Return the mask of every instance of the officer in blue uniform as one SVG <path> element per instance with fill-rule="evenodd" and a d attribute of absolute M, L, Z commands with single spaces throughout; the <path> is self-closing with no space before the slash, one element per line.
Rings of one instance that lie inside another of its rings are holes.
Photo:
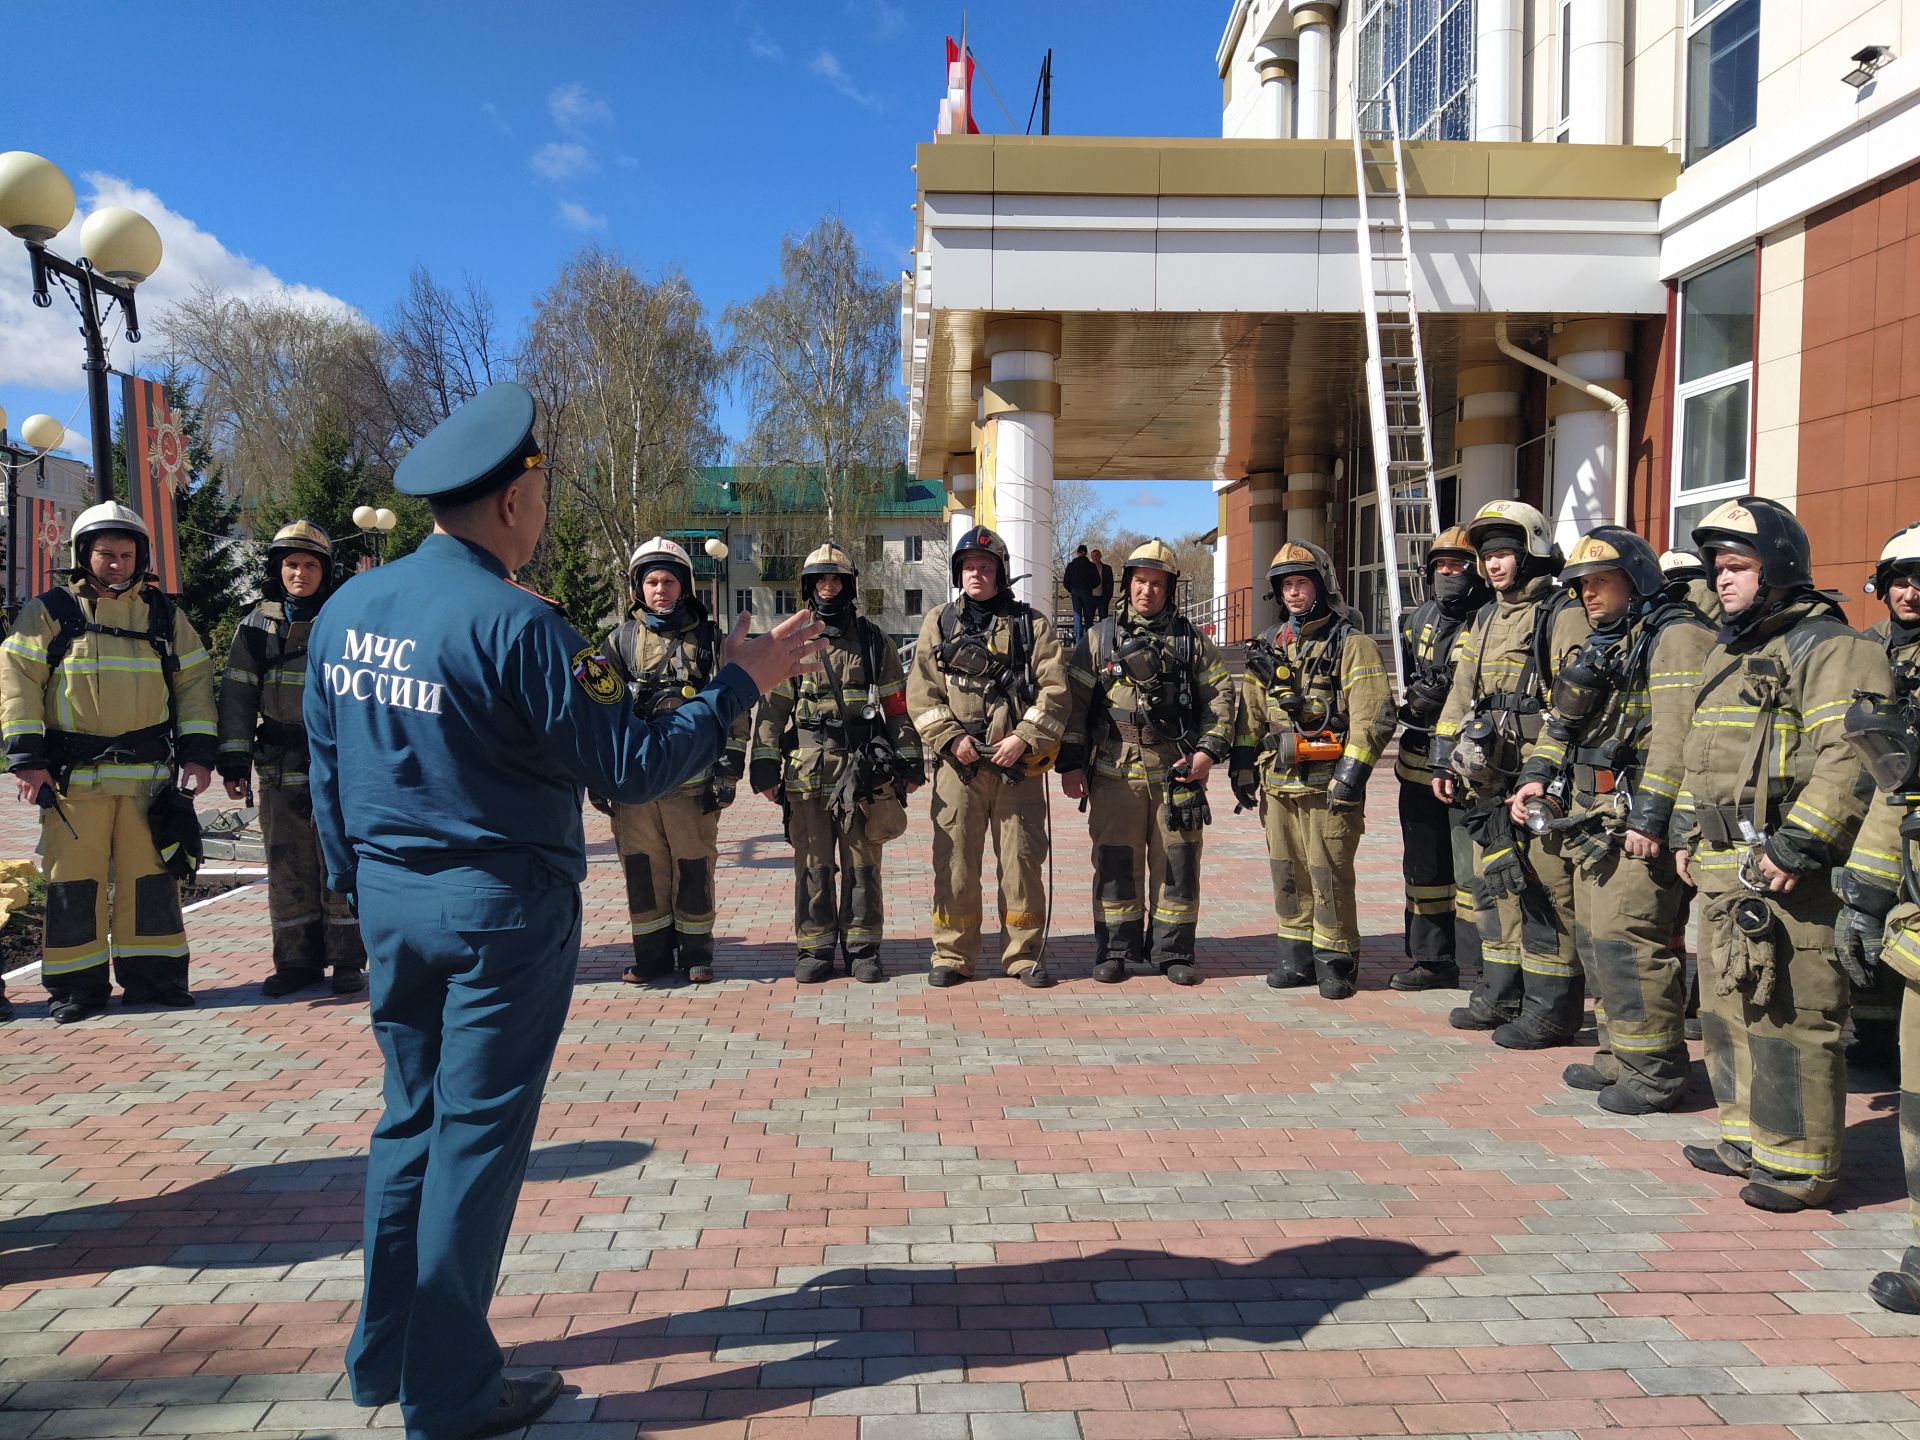
<path fill-rule="evenodd" d="M 568 1009 L 581 935 L 584 789 L 635 805 L 656 799 L 715 762 L 735 718 L 819 651 L 818 624 L 803 612 L 762 637 L 746 637 L 747 616 L 728 642 L 732 660 L 694 700 L 652 722 L 635 718 L 613 667 L 544 600 L 510 580 L 531 557 L 546 522 L 547 479 L 527 390 L 501 383 L 476 396 L 414 447 L 395 475 L 399 490 L 428 499 L 437 524 L 416 553 L 356 578 L 340 590 L 311 631 L 305 708 L 314 810 L 330 888 L 355 902 L 370 960 L 373 1027 L 385 1061 L 384 1113 L 372 1137 L 366 1195 L 365 1298 L 346 1362 L 357 1404 L 400 1403 L 411 1438 L 439 1440 L 500 1434 L 527 1425 L 561 1393 L 555 1371 L 510 1380 L 486 1319 L 552 1056 Z"/>

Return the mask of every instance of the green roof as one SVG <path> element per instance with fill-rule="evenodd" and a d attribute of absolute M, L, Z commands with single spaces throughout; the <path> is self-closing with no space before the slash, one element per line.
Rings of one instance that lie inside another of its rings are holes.
<path fill-rule="evenodd" d="M 689 517 L 736 516 L 746 512 L 765 514 L 796 515 L 825 513 L 817 467 L 777 467 L 701 467 L 697 472 Z M 917 480 L 901 464 L 889 476 L 869 513 L 874 518 L 892 517 L 937 516 L 944 512 L 945 490 L 939 483 Z M 741 492 L 748 493 L 747 505 L 742 505 Z"/>

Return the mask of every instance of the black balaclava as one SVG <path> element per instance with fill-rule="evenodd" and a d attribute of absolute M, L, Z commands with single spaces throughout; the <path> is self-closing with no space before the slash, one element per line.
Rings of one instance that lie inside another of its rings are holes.
<path fill-rule="evenodd" d="M 844 633 L 855 614 L 856 584 L 853 576 L 839 576 L 842 582 L 841 590 L 829 600 L 820 596 L 817 583 L 819 576 L 807 577 L 807 603 L 810 610 L 822 621 L 828 635 L 836 637 Z"/>
<path fill-rule="evenodd" d="M 1014 603 L 1004 564 L 997 567 L 999 581 L 996 593 L 987 601 L 976 601 L 961 590 L 962 618 L 971 627 L 984 630 L 991 627 L 997 618 L 1011 614 Z"/>
<path fill-rule="evenodd" d="M 1433 595 L 1441 610 L 1451 618 L 1463 618 L 1479 608 L 1489 596 L 1490 590 L 1482 576 L 1471 565 L 1459 575 L 1434 575 L 1432 582 Z"/>
<path fill-rule="evenodd" d="M 695 616 L 695 610 L 703 611 L 704 607 L 690 605 L 692 598 L 691 588 L 677 565 L 660 563 L 647 565 L 634 580 L 640 618 L 647 629 L 654 633 L 673 633 L 685 628 Z M 682 589 L 679 598 L 666 614 L 656 614 L 645 602 L 641 588 L 645 580 L 654 570 L 665 570 L 681 581 Z"/>

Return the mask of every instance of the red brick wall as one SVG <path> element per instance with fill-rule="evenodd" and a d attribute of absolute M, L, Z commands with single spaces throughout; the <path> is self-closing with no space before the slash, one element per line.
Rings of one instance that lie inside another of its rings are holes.
<path fill-rule="evenodd" d="M 1920 518 L 1920 168 L 1919 163 L 1810 216 L 1806 228 L 1797 509 L 1812 542 L 1817 583 L 1844 591 L 1856 625 L 1879 618 L 1883 608 L 1861 589 L 1883 544 L 1894 529 Z"/>
<path fill-rule="evenodd" d="M 1673 428 L 1672 348 L 1669 341 L 1674 289 L 1669 285 L 1669 315 L 1635 321 L 1634 346 L 1629 362 L 1633 385 L 1629 489 L 1629 526 L 1652 543 L 1657 552 L 1669 548 L 1669 511 L 1671 448 Z"/>
<path fill-rule="evenodd" d="M 1250 488 L 1243 480 L 1225 493 L 1225 532 L 1233 538 L 1228 551 L 1228 594 L 1250 591 L 1253 582 L 1253 561 L 1250 552 Z M 1230 633 L 1224 638 L 1230 642 L 1244 641 L 1252 636 L 1242 633 Z M 1236 630 L 1244 630 L 1249 627 L 1241 625 Z"/>

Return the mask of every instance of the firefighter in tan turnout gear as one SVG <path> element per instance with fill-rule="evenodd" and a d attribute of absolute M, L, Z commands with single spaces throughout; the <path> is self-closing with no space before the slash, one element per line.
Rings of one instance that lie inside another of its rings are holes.
<path fill-rule="evenodd" d="M 1128 965 L 1149 961 L 1174 984 L 1195 984 L 1194 952 L 1200 893 L 1199 869 L 1204 827 L 1211 819 L 1205 788 L 1211 768 L 1229 758 L 1235 715 L 1235 693 L 1217 646 L 1176 611 L 1173 601 L 1180 574 L 1174 550 L 1156 537 L 1135 548 L 1123 565 L 1121 611 L 1090 626 L 1068 664 L 1072 701 L 1057 767 L 1066 798 L 1088 801 L 1093 868 L 1094 978 L 1111 984 L 1126 979 Z"/>
<path fill-rule="evenodd" d="M 274 973 L 262 985 L 263 994 L 276 998 L 321 983 L 332 966 L 332 992 L 349 995 L 366 989 L 366 961 L 357 921 L 344 898 L 327 890 L 307 780 L 308 746 L 302 711 L 307 670 L 307 638 L 314 619 L 333 588 L 332 549 L 329 535 L 309 520 L 296 520 L 281 528 L 268 543 L 262 600 L 242 621 L 231 642 L 219 702 L 218 769 L 230 799 L 247 799 L 257 771 L 260 830 L 266 846 Z"/>
<path fill-rule="evenodd" d="M 1557 580 L 1562 559 L 1540 511 L 1522 502 L 1501 499 L 1484 505 L 1465 528 L 1494 594 L 1460 645 L 1453 683 L 1434 733 L 1434 795 L 1445 803 L 1463 802 L 1463 824 L 1475 838 L 1475 884 L 1482 926 L 1482 975 L 1466 1006 L 1451 1011 L 1450 1023 L 1460 1029 L 1491 1030 L 1496 1042 L 1509 1048 L 1539 1048 L 1571 1041 L 1582 1021 L 1585 987 L 1572 933 L 1573 881 L 1555 833 L 1533 836 L 1513 823 L 1507 802 L 1541 732 L 1548 695 L 1560 661 L 1580 646 L 1589 629 L 1584 615 Z"/>
<path fill-rule="evenodd" d="M 1717 506 L 1692 533 L 1711 568 L 1726 619 L 1708 656 L 1684 750 L 1684 783 L 1673 824 L 1680 874 L 1699 888 L 1702 1018 L 1709 1076 L 1720 1109 L 1717 1147 L 1685 1147 L 1685 1158 L 1701 1171 L 1746 1179 L 1740 1198 L 1756 1208 L 1787 1212 L 1823 1203 L 1835 1191 L 1841 1162 L 1845 1082 L 1841 1037 L 1848 1010 L 1848 980 L 1836 963 L 1834 925 L 1839 906 L 1828 872 L 1847 858 L 1866 807 L 1867 780 L 1843 724 L 1857 690 L 1889 695 L 1893 684 L 1882 647 L 1849 628 L 1837 604 L 1814 588 L 1807 535 L 1790 510 L 1774 501 L 1751 496 Z"/>
<path fill-rule="evenodd" d="M 1920 1316 L 1920 868 L 1920 701 L 1910 675 L 1902 675 L 1904 644 L 1902 598 L 1911 597 L 1920 574 L 1920 525 L 1893 535 L 1882 552 L 1872 588 L 1890 604 L 1894 683 L 1886 694 L 1862 692 L 1849 707 L 1843 730 L 1862 758 L 1875 789 L 1845 869 L 1835 872 L 1834 885 L 1842 905 L 1835 929 L 1836 959 L 1851 979 L 1874 981 L 1873 992 L 1890 976 L 1899 987 L 1899 1129 L 1913 1235 L 1897 1269 L 1874 1275 L 1867 1286 L 1870 1298 L 1887 1310 Z"/>
<path fill-rule="evenodd" d="M 719 812 L 732 802 L 744 770 L 752 716 L 745 712 L 734 722 L 725 752 L 713 766 L 658 801 L 637 805 L 615 804 L 611 807 L 613 835 L 623 863 L 635 960 L 622 976 L 630 983 L 671 986 L 712 980 Z M 693 590 L 692 564 L 685 550 L 671 540 L 656 536 L 636 548 L 627 567 L 634 610 L 605 640 L 602 648 L 626 684 L 636 714 L 647 719 L 672 712 L 701 691 L 726 663 L 724 637 Z"/>
<path fill-rule="evenodd" d="M 1535 834 L 1554 832 L 1573 870 L 1573 933 L 1594 1001 L 1599 1050 L 1593 1062 L 1570 1065 L 1563 1076 L 1572 1088 L 1595 1092 L 1601 1109 L 1635 1116 L 1673 1108 L 1687 1081 L 1684 962 L 1675 942 L 1683 935 L 1687 892 L 1675 873 L 1668 830 L 1680 782 L 1680 755 L 1712 633 L 1689 604 L 1673 598 L 1650 545 L 1622 526 L 1598 526 L 1575 543 L 1560 577 L 1579 598 L 1592 631 L 1579 650 L 1557 670 L 1543 734 L 1523 768 L 1509 807 L 1511 821 Z"/>
<path fill-rule="evenodd" d="M 873 622 L 857 613 L 857 570 L 846 550 L 828 542 L 807 555 L 799 580 L 804 600 L 823 623 L 828 641 L 819 672 L 785 680 L 764 698 L 757 713 L 749 774 L 752 789 L 786 808 L 786 830 L 794 850 L 796 981 L 815 984 L 833 977 L 837 948 L 854 980 L 872 983 L 885 979 L 880 953 L 884 922 L 881 848 L 907 828 L 905 797 L 926 782 L 917 735 L 908 717 L 904 677 L 897 649 Z"/>
<path fill-rule="evenodd" d="M 1894 534 L 1884 546 L 1868 589 L 1887 605 L 1888 614 L 1865 632 L 1886 652 L 1893 677 L 1892 702 L 1906 706 L 1920 684 L 1920 525 L 1911 525 Z M 1907 985 L 1898 970 L 1868 963 L 1859 967 L 1864 983 L 1856 983 L 1851 992 L 1851 1016 L 1854 1040 L 1846 1051 L 1848 1066 L 1896 1073 L 1900 1062 L 1899 1030 Z"/>
<path fill-rule="evenodd" d="M 1390 978 L 1391 988 L 1412 991 L 1458 985 L 1462 958 L 1477 969 L 1480 944 L 1470 841 L 1457 810 L 1434 796 L 1430 759 L 1432 732 L 1451 688 L 1458 648 L 1472 619 L 1492 595 L 1478 570 L 1476 553 L 1463 527 L 1453 526 L 1435 537 L 1426 558 L 1429 597 L 1402 618 L 1400 641 L 1407 690 L 1398 715 L 1403 724 L 1396 763 L 1405 889 L 1405 944 L 1414 965 Z"/>
<path fill-rule="evenodd" d="M 177 766 L 182 790 L 197 795 L 210 783 L 216 736 L 212 666 L 192 623 L 148 577 L 151 535 L 139 514 L 108 501 L 82 512 L 71 529 L 72 581 L 28 601 L 0 652 L 0 723 L 22 802 L 42 804 L 42 857 L 47 884 L 42 972 L 55 1022 L 72 1023 L 104 1010 L 109 998 L 109 957 L 127 1003 L 190 1006 L 187 945 L 173 864 L 190 874 L 198 839 L 179 832 L 170 795 Z M 155 828 L 174 825 L 164 858 Z"/>
<path fill-rule="evenodd" d="M 934 888 L 932 984 L 946 987 L 971 977 L 978 955 L 982 923 L 981 856 L 986 836 L 992 834 L 999 874 L 1003 969 L 1033 987 L 1051 984 L 1044 961 L 1047 902 L 1045 882 L 1049 843 L 1045 773 L 1059 747 L 1069 706 L 1065 659 L 1051 623 L 1012 595 L 1006 544 L 991 529 L 980 525 L 963 534 L 953 551 L 951 575 L 960 597 L 935 608 L 923 622 L 908 680 L 909 711 L 927 752 L 939 762 L 931 778 Z"/>
<path fill-rule="evenodd" d="M 1269 853 L 1276 915 L 1277 957 L 1267 982 L 1278 989 L 1314 984 L 1330 1000 L 1353 995 L 1357 978 L 1359 941 L 1354 860 L 1363 831 L 1366 783 L 1396 724 L 1392 690 L 1378 645 L 1354 623 L 1336 588 L 1330 557 L 1315 544 L 1290 540 L 1277 551 L 1268 572 L 1269 585 L 1288 616 L 1251 646 L 1243 686 L 1243 729 L 1236 739 L 1231 780 L 1240 805 L 1260 809 Z"/>

